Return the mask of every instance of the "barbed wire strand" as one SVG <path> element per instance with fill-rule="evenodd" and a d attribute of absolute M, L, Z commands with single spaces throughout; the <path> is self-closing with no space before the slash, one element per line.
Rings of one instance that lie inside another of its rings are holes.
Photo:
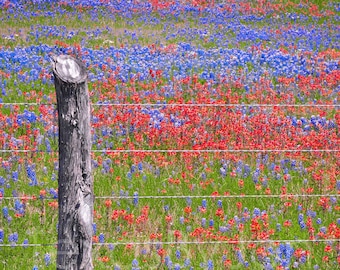
<path fill-rule="evenodd" d="M 330 153 L 336 152 L 340 152 L 340 149 L 105 149 L 103 150 L 91 150 L 92 153 L 229 153 L 227 152 L 234 153 L 243 153 L 254 152 L 258 153 L 271 152 L 332 152 Z M 12 149 L 0 149 L 0 153 L 9 153 L 13 152 L 22 153 L 58 153 L 58 151 L 33 150 L 32 149 L 28 150 Z"/>
<path fill-rule="evenodd" d="M 334 104 L 234 104 L 212 103 L 91 103 L 90 106 L 119 106 L 123 107 L 128 106 L 136 107 L 143 106 L 169 106 L 190 107 L 327 107 L 340 107 L 340 105 Z M 25 106 L 56 106 L 56 103 L 47 103 L 25 102 L 9 102 L 5 103 L 0 103 L 0 106 L 8 106 L 12 105 Z"/>
<path fill-rule="evenodd" d="M 340 241 L 339 239 L 281 239 L 275 240 L 271 239 L 265 240 L 231 240 L 233 239 L 225 241 L 172 241 L 160 242 L 156 241 L 150 242 L 151 241 L 145 242 L 125 242 L 103 243 L 93 243 L 92 246 L 107 246 L 114 245 L 112 246 L 125 245 L 123 246 L 130 245 L 134 246 L 147 245 L 194 245 L 217 244 L 233 244 L 231 245 L 239 244 L 262 243 L 306 243 L 311 242 L 315 243 L 320 242 L 333 242 Z M 0 247 L 30 247 L 51 246 L 57 246 L 57 243 L 37 244 L 32 244 L 26 243 L 28 244 L 0 244 Z"/>
<path fill-rule="evenodd" d="M 255 194 L 233 195 L 140 195 L 136 194 L 131 196 L 130 195 L 124 196 L 94 196 L 95 199 L 102 199 L 100 200 L 107 199 L 117 200 L 124 199 L 182 199 L 190 199 L 201 198 L 212 199 L 221 198 L 219 199 L 227 198 L 231 199 L 235 198 L 239 199 L 256 198 L 285 198 L 290 197 L 288 198 L 295 197 L 311 198 L 326 197 L 340 197 L 340 194 L 267 194 L 259 195 Z M 38 197 L 26 196 L 5 196 L 0 198 L 0 202 L 2 199 L 7 200 L 13 200 L 17 199 L 22 200 L 57 200 L 57 198 L 44 198 L 42 199 Z"/>

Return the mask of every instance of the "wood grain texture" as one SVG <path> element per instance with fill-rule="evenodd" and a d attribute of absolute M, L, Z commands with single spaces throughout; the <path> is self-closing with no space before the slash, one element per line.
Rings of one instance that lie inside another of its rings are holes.
<path fill-rule="evenodd" d="M 58 183 L 59 223 L 58 224 L 58 242 L 57 269 L 69 270 L 74 269 L 93 269 L 92 257 L 93 213 L 93 179 L 91 173 L 91 159 L 90 155 L 91 147 L 90 113 L 90 106 L 88 89 L 86 79 L 87 79 L 86 68 L 79 60 L 69 56 L 52 56 L 52 62 L 57 100 L 59 132 L 59 160 Z"/>

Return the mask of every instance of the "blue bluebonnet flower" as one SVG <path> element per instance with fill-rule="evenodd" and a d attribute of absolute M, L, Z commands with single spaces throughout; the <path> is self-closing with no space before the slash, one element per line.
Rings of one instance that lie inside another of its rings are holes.
<path fill-rule="evenodd" d="M 191 262 L 189 258 L 186 258 L 184 261 L 184 267 L 187 267 L 191 265 Z"/>
<path fill-rule="evenodd" d="M 0 186 L 4 186 L 5 182 L 5 178 L 1 176 L 0 177 Z"/>
<path fill-rule="evenodd" d="M 2 211 L 4 219 L 7 219 L 9 215 L 9 211 L 7 206 L 3 207 Z"/>
<path fill-rule="evenodd" d="M 139 198 L 137 190 L 135 193 L 134 191 L 133 198 L 133 205 L 135 205 L 136 206 L 138 204 Z"/>
<path fill-rule="evenodd" d="M 18 234 L 19 233 L 15 232 L 11 235 L 13 235 L 13 242 L 18 242 Z"/>
<path fill-rule="evenodd" d="M 138 169 L 139 171 L 143 171 L 143 165 L 140 161 L 138 164 Z"/>
<path fill-rule="evenodd" d="M 25 248 L 27 248 L 29 243 L 28 239 L 24 239 L 22 246 Z M 0 242 L 1 242 L 1 241 L 0 240 Z"/>
<path fill-rule="evenodd" d="M 209 270 L 213 270 L 214 268 L 214 264 L 212 260 L 208 260 L 207 265 L 207 269 Z"/>
<path fill-rule="evenodd" d="M 21 200 L 16 199 L 14 203 L 14 208 L 16 211 L 20 211 L 21 209 L 22 207 L 23 209 L 23 204 L 19 201 Z"/>
<path fill-rule="evenodd" d="M 17 182 L 18 180 L 18 175 L 19 177 L 18 171 L 14 171 L 13 173 L 12 171 L 12 178 L 14 182 Z"/>
<path fill-rule="evenodd" d="M 92 225 L 93 230 L 93 234 L 96 235 L 97 231 L 97 225 L 98 224 L 94 223 Z"/>
<path fill-rule="evenodd" d="M 176 258 L 179 259 L 181 258 L 181 251 L 177 249 L 175 253 L 176 254 Z"/>
<path fill-rule="evenodd" d="M 327 228 L 323 226 L 322 228 L 321 226 L 320 230 L 319 228 L 320 232 L 325 234 L 327 232 Z"/>
<path fill-rule="evenodd" d="M 50 188 L 49 192 L 53 199 L 57 199 L 58 198 L 58 194 L 56 190 L 54 188 Z"/>
<path fill-rule="evenodd" d="M 287 267 L 289 264 L 292 257 L 294 253 L 294 248 L 288 243 L 284 244 L 280 244 L 278 248 L 277 249 L 277 254 L 279 258 L 280 258 L 282 262 L 282 266 Z"/>
<path fill-rule="evenodd" d="M 4 232 L 1 228 L 0 230 L 0 243 L 3 243 L 4 237 Z"/>
<path fill-rule="evenodd" d="M 206 227 L 206 218 L 202 218 L 201 222 L 201 226 L 204 227 Z"/>
<path fill-rule="evenodd" d="M 304 217 L 302 213 L 301 212 L 298 216 L 298 221 L 299 223 L 303 221 Z"/>
<path fill-rule="evenodd" d="M 105 241 L 105 235 L 102 233 L 100 233 L 99 238 L 99 243 L 103 244 Z"/>
<path fill-rule="evenodd" d="M 248 177 L 250 175 L 251 171 L 250 166 L 247 164 L 244 165 L 243 175 L 244 177 Z"/>
<path fill-rule="evenodd" d="M 26 170 L 27 176 L 31 181 L 30 184 L 31 186 L 35 186 L 38 185 L 37 177 L 36 174 L 35 170 L 32 165 L 27 164 L 26 166 Z"/>
<path fill-rule="evenodd" d="M 316 212 L 309 209 L 308 208 L 306 215 L 307 213 L 308 218 L 309 217 L 315 218 L 316 216 Z"/>
<path fill-rule="evenodd" d="M 14 243 L 18 242 L 18 233 L 16 232 L 13 233 L 8 236 L 8 241 L 13 244 Z"/>
<path fill-rule="evenodd" d="M 179 219 L 180 224 L 184 224 L 184 217 L 182 215 Z"/>
<path fill-rule="evenodd" d="M 236 251 L 236 256 L 238 261 L 243 264 L 244 262 L 243 256 L 241 251 L 239 250 Z"/>
<path fill-rule="evenodd" d="M 222 177 L 225 177 L 227 173 L 225 168 L 221 167 L 220 169 L 220 173 Z"/>
<path fill-rule="evenodd" d="M 255 208 L 253 212 L 253 216 L 256 217 L 260 216 L 261 212 L 260 210 L 261 209 Z"/>
<path fill-rule="evenodd" d="M 168 255 L 164 257 L 164 262 L 167 267 L 171 269 L 172 265 L 172 263 L 171 259 Z"/>
<path fill-rule="evenodd" d="M 138 267 L 139 263 L 137 259 L 133 259 L 132 262 L 132 269 L 134 270 L 138 270 L 141 268 Z"/>
<path fill-rule="evenodd" d="M 48 138 L 45 138 L 45 142 L 46 150 L 49 154 L 52 150 L 51 147 L 51 144 Z"/>
<path fill-rule="evenodd" d="M 299 223 L 301 229 L 305 229 L 306 228 L 306 224 L 302 221 L 300 222 Z"/>
<path fill-rule="evenodd" d="M 229 225 L 229 224 L 225 226 L 220 226 L 219 229 L 220 232 L 223 233 L 228 232 L 230 230 Z"/>
<path fill-rule="evenodd" d="M 180 270 L 181 268 L 182 267 L 178 264 L 176 264 L 173 269 L 176 270 Z"/>
<path fill-rule="evenodd" d="M 46 253 L 44 257 L 45 265 L 48 266 L 50 265 L 51 261 L 51 257 L 49 253 Z"/>
<path fill-rule="evenodd" d="M 337 202 L 337 198 L 335 196 L 331 196 L 330 199 L 331 204 L 336 204 Z"/>

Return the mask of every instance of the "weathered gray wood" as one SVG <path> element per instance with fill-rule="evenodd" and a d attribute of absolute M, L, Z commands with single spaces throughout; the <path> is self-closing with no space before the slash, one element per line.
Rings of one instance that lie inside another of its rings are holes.
<path fill-rule="evenodd" d="M 87 83 L 87 73 L 84 64 L 80 61 L 72 57 L 64 55 L 57 56 L 52 55 L 52 62 L 57 100 L 59 132 L 59 160 L 58 183 L 59 223 L 58 224 L 58 240 L 57 269 L 61 270 L 82 269 L 82 270 L 93 269 L 92 256 L 92 238 L 93 230 L 92 226 L 93 218 L 93 178 L 91 174 L 91 159 L 90 154 L 91 148 L 90 107 Z"/>

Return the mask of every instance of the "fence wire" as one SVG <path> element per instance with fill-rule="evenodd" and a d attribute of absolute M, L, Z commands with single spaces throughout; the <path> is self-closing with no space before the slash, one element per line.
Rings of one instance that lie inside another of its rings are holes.
<path fill-rule="evenodd" d="M 136 242 L 122 242 L 106 243 L 108 242 L 100 243 L 93 243 L 92 246 L 117 246 L 121 245 L 125 246 L 130 245 L 134 246 L 153 245 L 194 245 L 225 244 L 229 244 L 233 245 L 238 244 L 253 244 L 270 243 L 274 244 L 279 243 L 306 243 L 313 242 L 311 243 L 332 242 L 340 242 L 340 239 L 280 239 L 276 240 L 272 239 L 264 240 L 234 240 L 230 240 L 222 241 L 168 241 L 162 242 L 158 241 Z M 22 248 L 31 247 L 54 246 L 57 246 L 57 243 L 36 244 L 32 244 L 26 243 L 28 244 L 0 244 L 0 247 L 9 247 L 13 248 L 18 247 L 24 247 Z"/>
<path fill-rule="evenodd" d="M 336 108 L 340 109 L 340 105 L 336 104 L 260 104 L 242 104 L 233 103 L 235 104 L 213 103 L 107 103 L 91 103 L 90 106 L 118 106 L 122 107 L 129 106 L 133 107 L 146 106 L 162 106 L 193 107 L 317 107 Z M 57 103 L 48 103 L 26 102 L 9 102 L 5 103 L 0 103 L 0 106 L 8 106 L 12 105 L 25 106 L 57 106 Z"/>
<path fill-rule="evenodd" d="M 137 195 L 129 196 L 130 195 L 124 196 L 94 196 L 94 199 L 103 200 L 111 200 L 132 199 L 165 199 L 195 199 L 199 198 L 204 199 L 238 199 L 261 198 L 281 198 L 279 199 L 288 198 L 293 198 L 297 197 L 306 198 L 331 197 L 340 197 L 340 194 L 292 194 L 286 193 L 288 194 L 270 194 L 264 195 L 266 194 L 260 195 L 253 194 L 233 195 L 148 195 L 142 196 Z M 24 200 L 57 200 L 57 198 L 40 198 L 29 196 L 5 196 L 0 198 L 0 203 L 2 199 L 4 200 L 17 200 L 15 199 Z"/>
<path fill-rule="evenodd" d="M 340 152 L 340 149 L 149 149 L 151 150 L 145 149 L 105 149 L 103 150 L 91 150 L 92 153 L 252 153 L 250 152 L 259 153 L 272 152 L 276 153 L 293 152 L 327 152 L 331 153 L 336 152 Z M 9 153 L 13 152 L 18 153 L 58 153 L 58 151 L 51 151 L 35 150 L 29 149 L 31 150 L 9 149 L 0 149 L 0 153 Z"/>

